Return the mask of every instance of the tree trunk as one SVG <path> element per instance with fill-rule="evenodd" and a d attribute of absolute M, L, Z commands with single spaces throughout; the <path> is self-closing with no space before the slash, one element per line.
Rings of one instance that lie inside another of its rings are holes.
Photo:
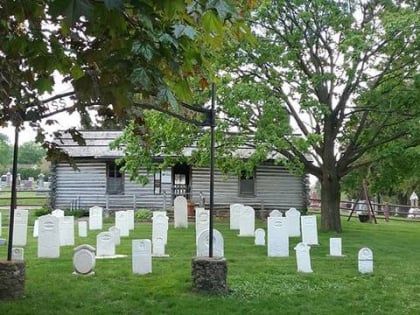
<path fill-rule="evenodd" d="M 340 215 L 340 198 L 341 192 L 339 178 L 337 175 L 336 169 L 334 167 L 324 170 L 321 180 L 321 229 L 324 231 L 335 231 L 339 233 L 342 232 L 341 222 Z"/>

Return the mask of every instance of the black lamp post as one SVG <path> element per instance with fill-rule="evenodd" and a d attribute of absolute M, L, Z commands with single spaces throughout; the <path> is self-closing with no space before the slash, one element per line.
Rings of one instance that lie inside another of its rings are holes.
<path fill-rule="evenodd" d="M 17 202 L 16 201 L 16 197 L 17 175 L 17 170 L 18 150 L 18 146 L 19 128 L 17 125 L 15 128 L 15 138 L 14 143 L 13 160 L 12 177 L 11 196 L 10 211 L 9 228 L 8 249 L 7 256 L 7 260 L 11 262 L 12 253 L 13 241 L 14 219 L 14 215 Z"/>

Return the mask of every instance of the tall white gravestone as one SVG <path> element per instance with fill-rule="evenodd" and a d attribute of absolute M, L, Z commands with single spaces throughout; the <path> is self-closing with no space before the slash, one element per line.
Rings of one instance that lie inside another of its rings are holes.
<path fill-rule="evenodd" d="M 88 223 L 87 221 L 79 221 L 78 224 L 78 233 L 79 237 L 87 237 Z"/>
<path fill-rule="evenodd" d="M 125 237 L 129 236 L 129 228 L 127 216 L 127 212 L 125 211 L 119 211 L 115 212 L 115 225 L 120 231 L 120 235 L 121 237 Z"/>
<path fill-rule="evenodd" d="M 34 222 L 33 231 L 33 237 L 36 238 L 38 237 L 39 227 L 39 221 L 37 218 Z"/>
<path fill-rule="evenodd" d="M 342 252 L 342 239 L 340 238 L 330 238 L 330 256 L 339 257 L 343 257 Z"/>
<path fill-rule="evenodd" d="M 174 201 L 174 227 L 177 228 L 187 228 L 188 226 L 188 215 L 187 200 L 185 197 L 181 196 L 177 196 Z"/>
<path fill-rule="evenodd" d="M 318 238 L 317 223 L 316 216 L 314 215 L 308 215 L 304 216 L 301 216 L 302 239 L 302 242 L 308 245 L 318 245 Z"/>
<path fill-rule="evenodd" d="M 164 244 L 167 244 L 167 236 L 169 225 L 168 223 L 169 219 L 164 213 L 159 213 L 161 214 L 154 215 L 152 218 L 152 241 L 153 245 L 155 242 L 154 240 L 158 238 L 163 238 L 164 242 Z"/>
<path fill-rule="evenodd" d="M 239 230 L 239 222 L 242 210 L 244 206 L 243 204 L 231 204 L 230 207 L 230 229 L 233 230 Z"/>
<path fill-rule="evenodd" d="M 275 209 L 271 211 L 269 215 L 269 217 L 283 217 L 283 216 L 282 212 L 276 209 Z"/>
<path fill-rule="evenodd" d="M 365 247 L 365 248 L 360 249 L 358 255 L 358 269 L 360 273 L 364 274 L 373 272 L 373 253 L 371 249 Z"/>
<path fill-rule="evenodd" d="M 255 230 L 255 237 L 254 244 L 258 246 L 265 246 L 265 234 L 266 234 L 264 229 L 260 228 L 259 228 Z"/>
<path fill-rule="evenodd" d="M 2 233 L 2 214 L 0 211 L 0 237 Z"/>
<path fill-rule="evenodd" d="M 83 244 L 74 249 L 73 258 L 73 263 L 74 273 L 76 274 L 89 275 L 94 273 L 94 269 L 96 261 L 95 248 L 87 244 Z"/>
<path fill-rule="evenodd" d="M 59 218 L 51 215 L 40 216 L 39 221 L 38 246 L 38 258 L 58 258 L 60 255 L 60 245 L 59 222 Z"/>
<path fill-rule="evenodd" d="M 150 240 L 146 239 L 141 239 L 139 240 L 132 240 L 132 270 L 134 274 L 143 274 L 152 273 L 152 258 L 151 249 L 152 245 Z"/>
<path fill-rule="evenodd" d="M 129 230 L 134 230 L 135 225 L 134 218 L 134 210 L 126 210 L 127 215 L 128 227 Z"/>
<path fill-rule="evenodd" d="M 255 212 L 253 208 L 249 206 L 245 206 L 242 211 L 241 213 L 239 225 L 240 225 L 239 234 L 239 236 L 249 236 L 253 237 L 254 236 L 255 228 Z"/>
<path fill-rule="evenodd" d="M 120 245 L 121 241 L 120 235 L 120 231 L 117 227 L 113 226 L 108 229 L 108 230 L 111 234 L 112 233 L 114 240 L 114 244 L 116 245 Z"/>
<path fill-rule="evenodd" d="M 165 241 L 163 237 L 164 236 L 158 236 L 152 239 L 152 255 L 155 257 L 168 257 L 170 256 L 165 253 Z"/>
<path fill-rule="evenodd" d="M 299 272 L 308 273 L 312 273 L 310 254 L 310 246 L 305 243 L 302 242 L 297 244 L 295 248 L 294 248 L 296 252 L 297 270 Z"/>
<path fill-rule="evenodd" d="M 300 227 L 300 213 L 297 209 L 293 208 L 290 208 L 285 214 L 288 222 L 289 236 L 292 237 L 300 237 L 301 233 L 300 232 L 301 228 Z"/>
<path fill-rule="evenodd" d="M 59 218 L 62 217 L 64 217 L 64 211 L 60 209 L 56 209 L 52 211 L 51 214 L 52 215 Z"/>
<path fill-rule="evenodd" d="M 59 226 L 60 242 L 60 246 L 67 246 L 71 245 L 72 247 L 75 243 L 74 232 L 74 217 L 72 216 L 62 216 L 64 217 L 59 217 Z"/>
<path fill-rule="evenodd" d="M 28 210 L 24 210 L 16 209 L 15 212 L 14 220 L 13 239 L 13 246 L 26 246 L 27 240 L 27 234 L 28 214 Z"/>
<path fill-rule="evenodd" d="M 196 256 L 199 257 L 208 257 L 209 255 L 209 244 L 210 234 L 208 229 L 203 231 L 202 231 L 198 237 L 197 244 L 197 249 Z M 224 257 L 224 242 L 222 234 L 217 230 L 213 228 L 213 257 Z"/>
<path fill-rule="evenodd" d="M 289 257 L 289 238 L 287 222 L 287 218 L 283 217 L 268 217 L 267 221 L 268 229 L 268 238 L 267 253 L 269 257 Z"/>
<path fill-rule="evenodd" d="M 197 244 L 199 235 L 205 230 L 209 228 L 209 223 L 210 217 L 209 210 L 205 210 L 204 208 L 196 208 L 196 246 Z"/>
<path fill-rule="evenodd" d="M 102 230 L 103 222 L 103 208 L 98 206 L 94 206 L 89 209 L 89 229 L 92 230 Z"/>
<path fill-rule="evenodd" d="M 97 257 L 110 257 L 115 256 L 115 250 L 114 235 L 110 232 L 102 232 L 97 235 L 97 242 L 96 253 Z"/>

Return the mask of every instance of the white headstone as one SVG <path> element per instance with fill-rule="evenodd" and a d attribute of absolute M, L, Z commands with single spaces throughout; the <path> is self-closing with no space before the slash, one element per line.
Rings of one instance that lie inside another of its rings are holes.
<path fill-rule="evenodd" d="M 0 237 L 2 233 L 2 214 L 0 211 Z"/>
<path fill-rule="evenodd" d="M 74 217 L 72 216 L 62 216 L 64 217 L 59 217 L 59 222 L 60 246 L 67 246 L 71 245 L 72 247 L 75 243 L 74 236 Z"/>
<path fill-rule="evenodd" d="M 128 226 L 129 230 L 134 230 L 135 225 L 134 218 L 134 210 L 126 210 L 127 216 Z"/>
<path fill-rule="evenodd" d="M 164 242 L 164 244 L 167 244 L 167 236 L 169 225 L 168 223 L 169 219 L 166 215 L 166 212 L 164 213 L 157 214 L 152 217 L 152 241 L 153 245 L 155 243 L 155 239 L 159 238 L 163 238 Z"/>
<path fill-rule="evenodd" d="M 139 240 L 132 240 L 132 270 L 134 274 L 146 274 L 152 272 L 152 260 L 151 249 L 152 245 L 150 240 L 146 239 L 141 239 Z"/>
<path fill-rule="evenodd" d="M 316 216 L 314 215 L 308 215 L 304 216 L 301 216 L 302 239 L 302 242 L 308 245 L 318 245 L 318 238 L 317 223 Z"/>
<path fill-rule="evenodd" d="M 333 256 L 342 257 L 342 239 L 340 238 L 330 238 L 330 256 Z"/>
<path fill-rule="evenodd" d="M 230 207 L 230 229 L 233 230 L 239 230 L 239 222 L 242 210 L 244 206 L 243 204 L 231 204 Z"/>
<path fill-rule="evenodd" d="M 253 208 L 249 206 L 244 206 L 240 217 L 240 231 L 239 236 L 249 236 L 253 237 L 254 236 L 255 228 L 255 212 Z"/>
<path fill-rule="evenodd" d="M 358 268 L 359 272 L 363 274 L 368 273 L 372 273 L 373 271 L 373 253 L 371 249 L 365 247 L 365 248 L 360 249 L 358 255 Z"/>
<path fill-rule="evenodd" d="M 118 228 L 114 226 L 111 227 L 107 230 L 113 234 L 114 242 L 115 245 L 120 245 L 121 241 L 120 234 L 120 232 L 119 228 Z"/>
<path fill-rule="evenodd" d="M 276 209 L 274 210 L 272 210 L 269 215 L 271 217 L 283 217 L 283 216 L 282 212 Z"/>
<path fill-rule="evenodd" d="M 97 248 L 97 253 L 96 253 L 98 257 L 104 257 L 115 256 L 115 248 L 114 237 L 113 233 L 109 232 L 102 232 L 97 235 L 97 243 L 96 250 Z"/>
<path fill-rule="evenodd" d="M 78 224 L 78 233 L 79 237 L 87 237 L 87 230 L 88 226 L 87 221 L 79 221 Z"/>
<path fill-rule="evenodd" d="M 94 206 L 89 209 L 89 229 L 92 230 L 102 230 L 103 222 L 103 208 L 98 206 Z"/>
<path fill-rule="evenodd" d="M 295 248 L 294 248 L 296 252 L 297 270 L 298 272 L 309 273 L 313 272 L 311 268 L 310 250 L 310 246 L 302 242 L 297 244 Z"/>
<path fill-rule="evenodd" d="M 210 219 L 209 210 L 205 210 L 204 208 L 196 208 L 196 246 L 198 243 L 198 238 L 201 233 L 209 228 L 209 221 Z"/>
<path fill-rule="evenodd" d="M 156 236 L 152 241 L 152 255 L 154 256 L 163 257 L 167 257 L 169 256 L 165 254 L 165 241 L 163 237 L 164 236 Z"/>
<path fill-rule="evenodd" d="M 288 222 L 289 234 L 290 237 L 300 237 L 300 229 L 301 231 L 300 224 L 300 213 L 297 209 L 293 208 L 290 208 L 285 214 Z"/>
<path fill-rule="evenodd" d="M 188 227 L 188 223 L 187 200 L 185 197 L 181 196 L 177 196 L 174 201 L 174 227 L 177 228 L 186 228 Z"/>
<path fill-rule="evenodd" d="M 202 231 L 198 237 L 197 246 L 197 257 L 209 257 L 209 244 L 210 234 L 208 229 L 203 231 Z M 213 228 L 213 257 L 224 257 L 224 242 L 222 234 L 217 230 Z"/>
<path fill-rule="evenodd" d="M 64 211 L 60 209 L 56 209 L 52 211 L 51 214 L 52 215 L 56 217 L 64 217 Z"/>
<path fill-rule="evenodd" d="M 287 222 L 287 218 L 283 217 L 268 217 L 267 220 L 268 230 L 267 253 L 269 257 L 289 257 L 289 239 Z"/>
<path fill-rule="evenodd" d="M 38 237 L 39 227 L 39 221 L 37 218 L 34 222 L 33 232 L 33 236 L 34 238 Z"/>
<path fill-rule="evenodd" d="M 15 210 L 14 219 L 13 240 L 13 246 L 26 246 L 27 240 L 27 232 L 28 214 L 28 210 L 23 210 L 17 209 Z"/>
<path fill-rule="evenodd" d="M 89 245 L 85 244 L 81 245 L 74 249 L 73 260 L 73 262 L 74 272 L 78 274 L 84 274 L 82 275 L 90 274 L 94 272 L 94 270 L 96 259 L 95 252 L 95 248 Z"/>
<path fill-rule="evenodd" d="M 60 245 L 59 222 L 59 218 L 51 215 L 40 216 L 39 219 L 38 248 L 38 258 L 58 258 L 60 255 Z"/>
<path fill-rule="evenodd" d="M 24 249 L 22 248 L 12 248 L 12 257 L 11 257 L 13 261 L 23 261 L 24 259 Z"/>
<path fill-rule="evenodd" d="M 127 216 L 127 212 L 125 211 L 119 211 L 115 212 L 115 225 L 120 231 L 120 235 L 121 237 L 125 237 L 129 236 L 129 229 Z"/>
<path fill-rule="evenodd" d="M 255 245 L 260 246 L 265 246 L 265 230 L 261 228 L 259 228 L 255 230 Z"/>

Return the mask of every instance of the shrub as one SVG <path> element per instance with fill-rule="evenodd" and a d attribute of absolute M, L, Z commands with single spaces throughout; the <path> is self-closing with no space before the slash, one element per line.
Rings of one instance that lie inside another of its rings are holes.
<path fill-rule="evenodd" d="M 140 209 L 135 212 L 135 220 L 138 221 L 142 222 L 146 221 L 150 221 L 152 217 L 152 211 L 148 209 Z"/>

